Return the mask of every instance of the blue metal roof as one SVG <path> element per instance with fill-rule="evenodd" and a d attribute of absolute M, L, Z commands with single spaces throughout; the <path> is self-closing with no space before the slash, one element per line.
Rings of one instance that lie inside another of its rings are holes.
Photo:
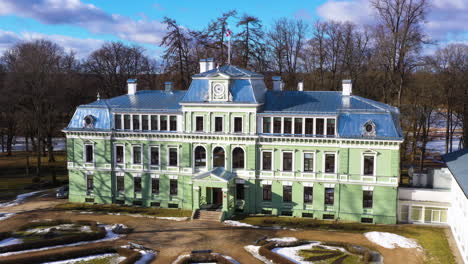
<path fill-rule="evenodd" d="M 67 125 L 67 129 L 82 129 L 86 130 L 97 131 L 108 130 L 112 128 L 112 123 L 111 125 L 112 120 L 110 116 L 111 116 L 109 108 L 104 107 L 100 104 L 96 107 L 78 107 L 73 116 L 68 126 Z M 85 128 L 84 119 L 87 115 L 94 117 L 94 123 L 93 128 L 89 128 L 83 129 Z"/>
<path fill-rule="evenodd" d="M 447 165 L 451 173 L 454 177 L 456 181 L 461 188 L 465 194 L 468 199 L 468 149 L 463 149 L 458 151 L 453 152 L 443 155 L 442 158 Z"/>
<path fill-rule="evenodd" d="M 222 102 L 225 103 L 252 103 L 256 104 L 264 102 L 264 95 L 267 89 L 265 85 L 263 80 L 259 79 L 232 79 L 229 84 L 229 90 L 232 97 L 232 102 Z M 193 79 L 191 84 L 185 96 L 181 102 L 208 102 L 209 94 L 209 80 L 205 79 Z"/>
<path fill-rule="evenodd" d="M 244 69 L 238 67 L 233 65 L 225 65 L 218 68 L 212 69 L 212 70 L 197 74 L 193 75 L 193 77 L 207 77 L 220 73 L 222 73 L 231 77 L 238 77 L 236 78 L 243 77 L 263 77 L 263 75 Z"/>
<path fill-rule="evenodd" d="M 176 90 L 169 92 L 158 90 L 142 90 L 133 95 L 124 95 L 108 99 L 102 99 L 86 105 L 80 106 L 81 107 L 92 107 L 104 105 L 114 111 L 126 111 L 130 112 L 147 111 L 178 111 L 180 107 L 179 103 L 187 91 L 180 91 Z"/>
<path fill-rule="evenodd" d="M 363 138 L 363 132 L 364 126 L 368 121 L 372 121 L 375 125 L 375 137 L 371 137 L 374 139 L 392 139 L 399 140 L 403 137 L 402 133 L 396 125 L 394 121 L 391 113 L 342 113 L 338 115 L 338 125 L 337 129 L 339 137 L 350 138 Z"/>

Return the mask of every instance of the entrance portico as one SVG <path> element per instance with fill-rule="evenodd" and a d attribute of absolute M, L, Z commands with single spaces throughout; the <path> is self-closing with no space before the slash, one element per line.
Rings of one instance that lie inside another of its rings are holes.
<path fill-rule="evenodd" d="M 224 168 L 219 167 L 209 171 L 203 172 L 193 177 L 193 209 L 214 210 L 231 213 L 234 209 L 234 199 L 233 192 L 235 184 L 235 175 L 225 170 Z"/>

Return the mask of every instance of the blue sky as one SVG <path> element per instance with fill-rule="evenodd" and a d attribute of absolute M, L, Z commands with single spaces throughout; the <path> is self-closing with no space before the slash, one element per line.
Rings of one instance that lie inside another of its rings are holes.
<path fill-rule="evenodd" d="M 164 33 L 164 27 L 160 22 L 165 15 L 177 20 L 181 25 L 196 29 L 202 29 L 212 20 L 226 11 L 236 9 L 240 13 L 246 13 L 258 16 L 267 26 L 276 18 L 285 17 L 301 19 L 312 22 L 318 19 L 329 19 L 354 22 L 358 24 L 371 24 L 376 20 L 368 0 L 301 0 L 292 1 L 260 0 L 214 1 L 166 0 L 162 1 L 146 0 L 125 1 L 121 0 L 0 0 L 0 52 L 20 41 L 45 38 L 55 41 L 68 50 L 74 50 L 79 57 L 83 58 L 106 41 L 118 40 L 131 44 L 138 44 L 144 46 L 150 55 L 156 56 L 161 50 L 158 45 Z M 432 39 L 442 43 L 459 42 L 468 43 L 468 0 L 431 0 L 431 9 L 424 27 L 425 31 Z"/>

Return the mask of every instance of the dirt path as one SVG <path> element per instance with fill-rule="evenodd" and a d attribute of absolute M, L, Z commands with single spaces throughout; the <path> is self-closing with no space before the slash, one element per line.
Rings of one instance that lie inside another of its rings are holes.
<path fill-rule="evenodd" d="M 220 223 L 210 222 L 186 221 L 180 222 L 139 217 L 106 215 L 82 214 L 71 212 L 59 212 L 42 209 L 36 211 L 20 213 L 0 223 L 0 232 L 11 230 L 33 219 L 51 219 L 92 220 L 107 224 L 122 223 L 134 228 L 134 232 L 116 243 L 130 241 L 141 244 L 158 251 L 158 256 L 152 263 L 171 264 L 179 255 L 195 250 L 211 249 L 216 252 L 231 256 L 241 263 L 256 264 L 260 262 L 244 250 L 244 246 L 253 244 L 257 240 L 265 236 L 272 237 L 279 237 L 290 236 L 308 240 L 329 241 L 342 241 L 377 249 L 384 257 L 385 263 L 423 263 L 424 252 L 413 249 L 386 249 L 370 242 L 361 234 L 307 230 L 294 231 L 290 230 L 270 230 L 234 227 L 230 227 Z M 32 208 L 34 204 L 42 208 L 44 200 L 31 203 L 23 204 L 23 208 Z"/>

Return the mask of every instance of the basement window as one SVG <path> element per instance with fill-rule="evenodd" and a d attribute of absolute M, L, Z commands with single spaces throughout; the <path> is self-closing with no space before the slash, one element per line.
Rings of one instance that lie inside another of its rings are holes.
<path fill-rule="evenodd" d="M 373 218 L 361 218 L 361 223 L 373 223 Z"/>
<path fill-rule="evenodd" d="M 324 214 L 323 217 L 324 220 L 334 220 L 334 214 Z"/>
<path fill-rule="evenodd" d="M 169 203 L 168 206 L 168 208 L 179 208 L 178 204 L 176 203 Z"/>

